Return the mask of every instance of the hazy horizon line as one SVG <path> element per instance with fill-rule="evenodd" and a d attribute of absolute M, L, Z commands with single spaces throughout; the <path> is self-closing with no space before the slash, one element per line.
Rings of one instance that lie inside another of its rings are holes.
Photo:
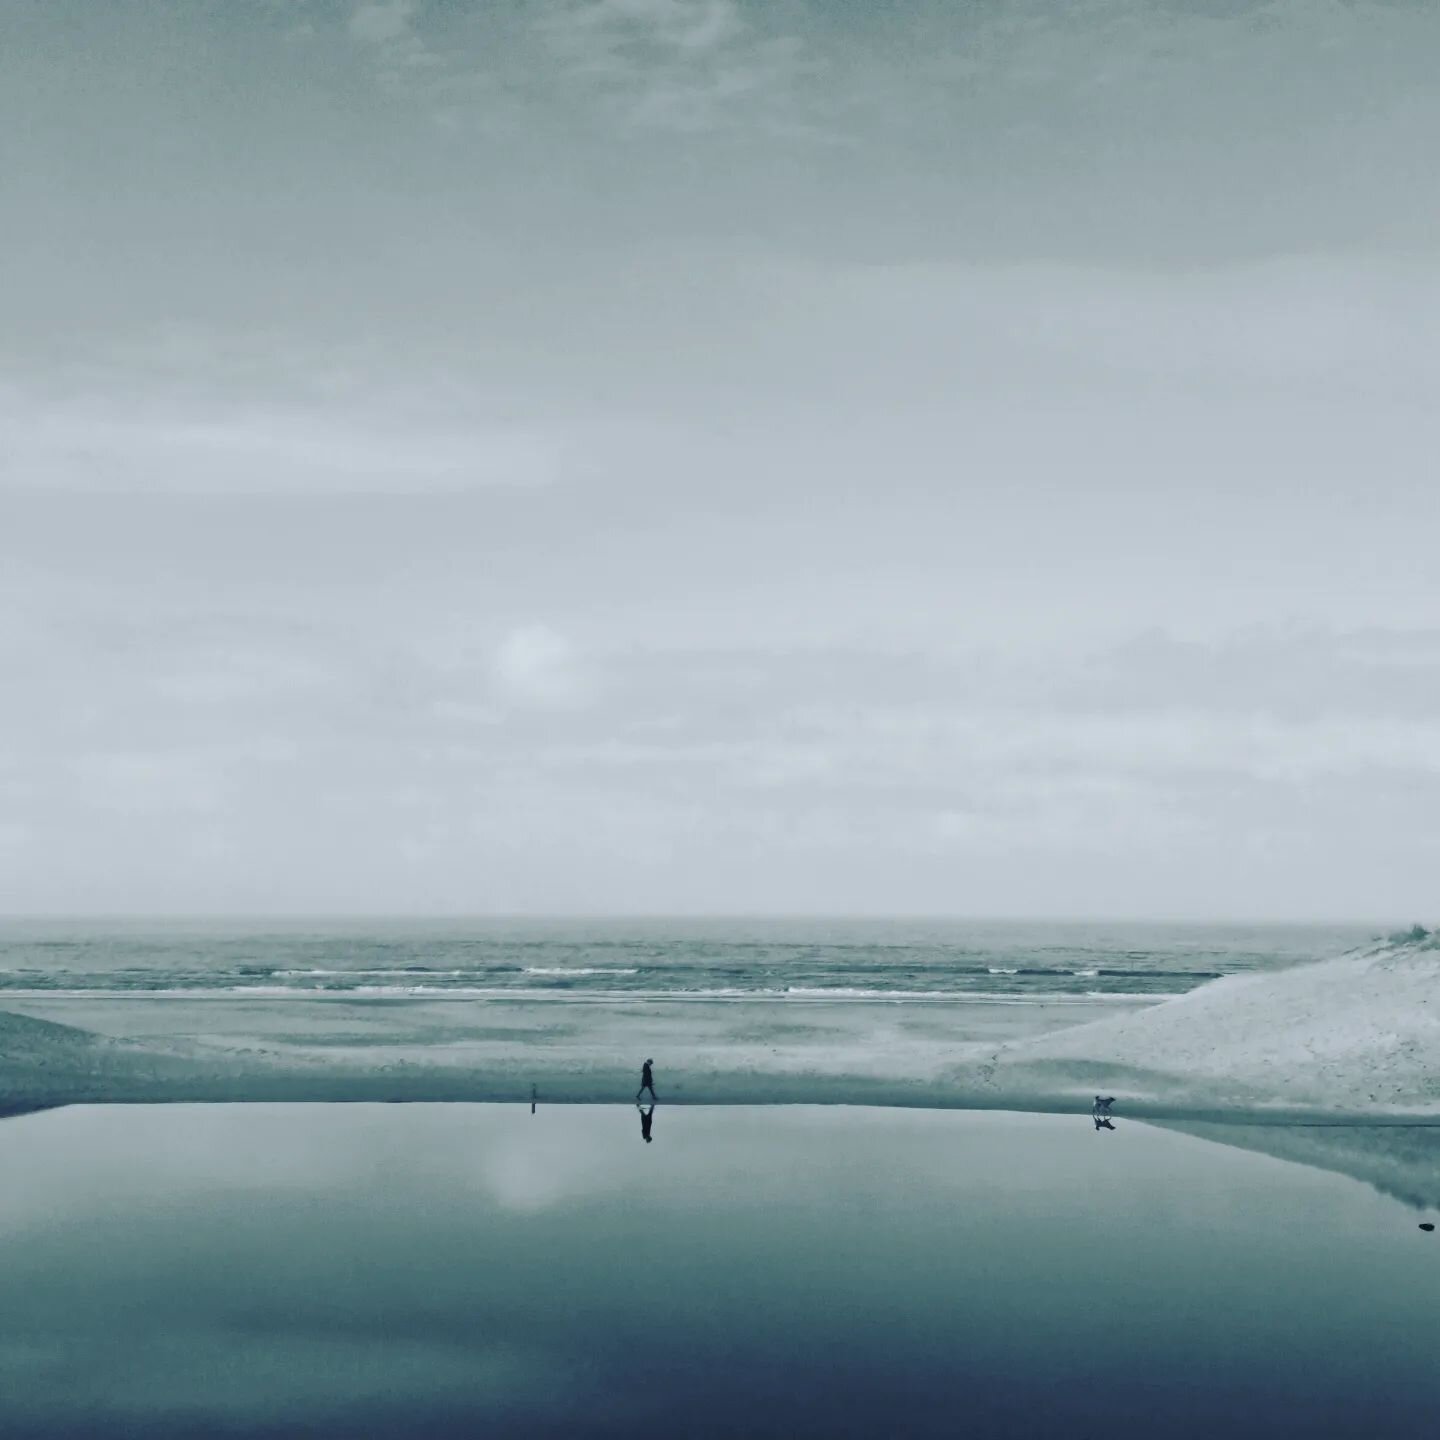
<path fill-rule="evenodd" d="M 818 921 L 856 923 L 932 922 L 977 924 L 1242 926 L 1397 927 L 1401 922 L 1370 917 L 1321 915 L 1303 916 L 1267 914 L 1210 916 L 1153 913 L 1031 914 L 962 912 L 880 911 L 479 911 L 468 912 L 352 911 L 305 911 L 241 912 L 176 910 L 161 912 L 93 912 L 53 913 L 0 911 L 0 924 L 13 923 L 240 923 L 255 924 L 352 923 L 439 924 L 512 922 L 596 923 L 725 921 L 734 922 Z M 1425 923 L 1411 917 L 1402 928 Z"/>

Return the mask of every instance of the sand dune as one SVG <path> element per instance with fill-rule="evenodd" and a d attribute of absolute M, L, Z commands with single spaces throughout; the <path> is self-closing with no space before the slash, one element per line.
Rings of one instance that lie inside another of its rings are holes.
<path fill-rule="evenodd" d="M 1109 1087 L 1135 1104 L 1201 1114 L 1235 1112 L 1365 1118 L 1440 1118 L 1440 947 L 1430 939 L 1388 944 L 1272 974 L 1228 977 L 1141 1012 L 1083 1025 L 1005 1049 L 997 1058 L 996 1088 L 1054 1088 L 1081 1098 L 1095 1086 Z"/>

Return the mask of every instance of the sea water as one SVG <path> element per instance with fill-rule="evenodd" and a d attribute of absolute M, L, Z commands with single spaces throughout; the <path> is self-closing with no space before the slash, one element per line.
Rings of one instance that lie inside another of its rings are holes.
<path fill-rule="evenodd" d="M 539 1106 L 192 1106 L 72 1108 L 0 1122 L 0 1429 L 13 1440 L 132 1436 L 465 1437 L 804 1436 L 1353 1437 L 1428 1436 L 1440 1405 L 1434 1317 L 1440 1313 L 1440 1239 L 1418 1229 L 1426 1214 L 1343 1176 L 1127 1121 L 1097 1132 L 1088 1118 L 844 1108 L 657 1108 L 649 1120 L 632 1108 Z"/>
<path fill-rule="evenodd" d="M 207 994 L 600 998 L 647 999 L 1039 999 L 1071 996 L 1164 998 L 1226 974 L 1273 969 L 1335 954 L 1373 938 L 1375 930 L 1357 926 L 1124 924 L 937 920 L 601 920 L 349 921 L 345 922 L 60 922 L 0 920 L 0 1009 L 9 995 Z"/>

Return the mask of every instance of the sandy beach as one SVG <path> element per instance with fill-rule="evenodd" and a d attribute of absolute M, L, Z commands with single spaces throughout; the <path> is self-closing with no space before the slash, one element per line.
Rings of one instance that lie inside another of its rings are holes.
<path fill-rule="evenodd" d="M 29 1102 L 233 1099 L 528 1100 L 533 1086 L 551 1103 L 606 1103 L 634 1092 L 639 1056 L 657 1056 L 657 1086 L 668 1103 L 860 1103 L 960 1108 L 1013 1105 L 1018 1095 L 998 1090 L 991 1079 L 995 1057 L 1011 1046 L 1142 1007 L 1146 1002 L 945 1003 L 494 1000 L 142 998 L 14 1001 L 0 1021 L 9 1057 L 7 1094 Z M 1072 1108 L 1061 1090 L 1049 1084 L 1025 1091 L 1026 1108 Z"/>
<path fill-rule="evenodd" d="M 640 1058 L 652 1055 L 662 1114 L 667 1107 L 794 1106 L 1084 1114 L 1097 1090 L 1114 1095 L 1117 1119 L 1149 1121 L 1195 1137 L 1350 1177 L 1414 1209 L 1440 1208 L 1440 951 L 1428 936 L 1262 974 L 1229 976 L 1164 1001 L 1070 997 L 1026 1000 L 488 998 L 130 994 L 8 997 L 0 1022 L 5 1114 L 84 1104 L 495 1102 L 527 1107 L 627 1105 L 636 1090 Z"/>
<path fill-rule="evenodd" d="M 1440 1120 L 1440 1017 L 1432 1004 L 1440 977 L 1440 951 L 1427 942 L 1389 944 L 1269 974 L 1228 977 L 1164 1002 L 1069 999 L 1035 1003 L 993 1002 L 599 1000 L 185 997 L 11 997 L 0 1024 L 6 1056 L 5 1099 L 12 1105 L 154 1100 L 522 1100 L 534 1092 L 549 1102 L 604 1103 L 633 1093 L 640 1057 L 655 1056 L 658 1089 L 669 1104 L 816 1103 L 1072 1111 L 1100 1088 L 1119 1095 L 1128 1114 L 1173 1119 L 1392 1123 Z"/>

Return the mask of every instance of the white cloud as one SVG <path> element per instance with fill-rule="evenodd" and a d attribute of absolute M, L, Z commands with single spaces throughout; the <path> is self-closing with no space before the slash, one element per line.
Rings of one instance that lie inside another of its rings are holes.
<path fill-rule="evenodd" d="M 377 641 L 352 654 L 329 686 L 307 677 L 301 659 L 335 644 L 300 636 L 293 666 L 265 658 L 262 695 L 167 692 L 160 708 L 145 697 L 175 669 L 164 648 L 124 647 L 121 663 L 85 667 L 106 707 L 81 729 L 26 736 L 24 715 L 4 716 L 27 786 L 7 793 L 7 905 L 43 909 L 68 887 L 94 907 L 155 907 L 182 885 L 189 906 L 493 908 L 991 908 L 1016 903 L 1042 878 L 1056 887 L 1045 907 L 1113 908 L 1132 875 L 1148 874 L 1171 909 L 1264 912 L 1296 906 L 1308 866 L 1327 878 L 1333 907 L 1381 911 L 1418 884 L 1436 849 L 1429 817 L 1440 798 L 1440 727 L 1419 708 L 1408 720 L 1386 710 L 1272 714 L 1268 697 L 1285 689 L 1230 693 L 1251 672 L 1208 666 L 1218 689 L 1174 698 L 1118 693 L 1110 709 L 1095 709 L 1083 685 L 1013 663 L 1000 677 L 960 658 L 828 655 L 608 656 L 606 688 L 587 685 L 575 644 L 548 623 L 519 624 L 491 645 L 394 670 Z M 1412 654 L 1405 637 L 1339 637 L 1326 653 Z M 1290 888 L 1267 901 L 1263 874 L 1228 873 L 1240 855 L 1259 856 Z M 38 676 L 37 725 L 64 709 Z M 104 860 L 124 833 L 137 848 L 123 864 Z M 409 617 L 417 657 L 425 650 L 425 613 Z M 955 886 L 984 875 L 985 896 Z M 1301 647 L 1299 674 L 1317 664 Z"/>
<path fill-rule="evenodd" d="M 347 404 L 282 406 L 273 401 L 227 402 L 189 395 L 152 395 L 128 404 L 100 394 L 39 395 L 21 386 L 0 384 L 0 489 L 164 494 L 414 492 L 545 485 L 553 478 L 558 460 L 557 446 L 540 435 L 518 428 L 437 417 L 355 397 Z"/>
<path fill-rule="evenodd" d="M 571 646 L 565 638 L 544 624 L 536 623 L 518 627 L 505 636 L 495 650 L 492 665 L 493 678 L 502 696 L 515 704 L 539 706 L 566 706 L 581 697 L 584 687 L 577 659 Z"/>

